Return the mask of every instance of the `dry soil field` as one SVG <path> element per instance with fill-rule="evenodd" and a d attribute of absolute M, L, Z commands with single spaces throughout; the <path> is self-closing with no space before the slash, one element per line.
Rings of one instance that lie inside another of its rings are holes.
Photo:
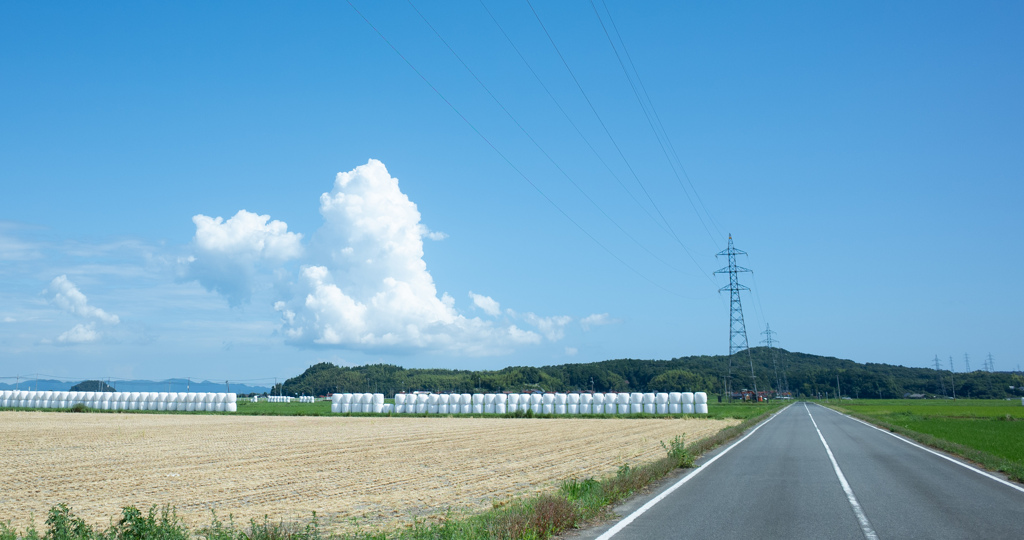
<path fill-rule="evenodd" d="M 50 506 L 63 501 L 71 505 L 75 513 L 95 525 L 107 526 L 123 505 L 173 504 L 190 525 L 209 525 L 212 509 L 223 519 L 232 513 L 237 523 L 268 514 L 273 521 L 307 519 L 314 510 L 333 531 L 356 526 L 389 527 L 420 517 L 487 508 L 492 502 L 551 488 L 564 478 L 607 475 L 625 463 L 636 464 L 665 455 L 659 443 L 684 433 L 688 442 L 708 435 L 738 420 L 680 419 L 580 419 L 271 417 L 194 415 L 86 414 L 43 412 L 0 412 L 0 518 L 23 530 L 33 515 L 36 526 L 41 527 Z"/>

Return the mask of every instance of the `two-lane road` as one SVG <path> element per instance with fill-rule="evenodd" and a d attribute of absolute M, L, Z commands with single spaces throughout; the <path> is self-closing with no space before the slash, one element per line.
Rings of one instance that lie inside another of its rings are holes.
<path fill-rule="evenodd" d="M 584 537 L 623 540 L 661 538 L 753 538 L 864 539 L 947 538 L 1024 539 L 1024 488 L 996 478 L 939 453 L 918 446 L 873 427 L 818 405 L 792 404 L 730 448 L 712 457 L 660 494 L 656 494 L 644 507 L 620 521 L 580 534 Z"/>

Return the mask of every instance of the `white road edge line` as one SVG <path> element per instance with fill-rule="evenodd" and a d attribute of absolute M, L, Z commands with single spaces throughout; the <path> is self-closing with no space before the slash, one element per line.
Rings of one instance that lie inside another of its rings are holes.
<path fill-rule="evenodd" d="M 845 476 L 842 472 L 831 450 L 811 414 L 805 402 L 804 404 L 805 410 L 809 416 L 830 459 L 836 474 L 861 527 L 863 533 L 866 539 L 871 540 L 878 540 L 878 536 L 873 529 L 870 524 L 865 513 L 857 500 Z"/>
<path fill-rule="evenodd" d="M 891 436 L 905 443 L 918 448 L 988 478 L 1021 492 L 1024 492 L 1024 487 L 1018 485 L 996 476 L 988 472 L 937 451 L 905 438 L 904 437 L 859 419 L 834 410 L 828 407 L 822 407 L 828 410 L 839 415 L 863 424 L 866 426 Z"/>
<path fill-rule="evenodd" d="M 666 497 L 687 482 L 752 435 L 759 429 L 791 406 L 791 404 L 773 414 L 766 420 L 753 429 L 743 437 L 715 456 L 700 466 L 629 515 L 597 538 L 596 540 L 608 540 Z"/>

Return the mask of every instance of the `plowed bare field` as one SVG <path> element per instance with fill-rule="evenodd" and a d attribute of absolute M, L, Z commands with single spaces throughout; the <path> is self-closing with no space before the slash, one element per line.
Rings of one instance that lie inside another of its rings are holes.
<path fill-rule="evenodd" d="M 639 464 L 665 455 L 659 443 L 683 434 L 689 442 L 711 434 L 739 420 L 683 419 L 566 419 L 264 417 L 243 416 L 56 413 L 50 412 L 0 412 L 0 519 L 24 530 L 33 515 L 36 527 L 42 527 L 48 508 L 63 501 L 91 524 L 107 527 L 123 506 L 174 505 L 185 521 L 194 526 L 209 525 L 213 509 L 222 520 L 232 513 L 236 522 L 247 523 L 250 517 L 289 521 L 307 519 L 314 510 L 328 528 L 337 531 L 357 526 L 384 528 L 450 511 L 471 511 L 489 507 L 493 502 L 552 488 L 564 478 L 607 475 L 625 463 Z"/>

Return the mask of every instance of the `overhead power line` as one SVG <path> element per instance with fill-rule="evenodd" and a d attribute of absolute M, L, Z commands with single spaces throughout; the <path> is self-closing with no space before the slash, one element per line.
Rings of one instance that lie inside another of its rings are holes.
<path fill-rule="evenodd" d="M 621 258 L 574 219 L 553 200 L 499 149 L 450 101 L 439 90 L 400 50 L 349 0 L 345 0 L 355 12 L 419 77 L 446 105 L 504 161 L 510 167 L 540 195 L 571 223 L 575 226 L 586 236 L 621 264 L 644 280 L 656 287 L 675 296 L 682 296 L 652 280 Z"/>
<path fill-rule="evenodd" d="M 650 212 L 636 197 L 632 190 L 627 187 L 575 122 L 564 108 L 561 103 L 554 95 L 500 23 L 486 5 L 483 0 L 479 0 L 482 7 L 495 25 L 508 42 L 549 98 L 580 137 L 591 152 L 605 168 L 622 189 L 628 194 L 630 198 L 648 217 L 652 222 L 667 234 L 671 234 L 663 223 L 657 220 Z"/>
<path fill-rule="evenodd" d="M 654 134 L 660 148 L 689 203 L 695 214 L 711 240 L 713 244 L 717 242 L 704 220 L 684 184 L 675 165 L 670 156 L 662 137 L 655 125 L 636 86 L 633 81 L 629 71 L 626 67 L 612 38 L 608 31 L 594 2 L 590 0 L 590 3 L 595 14 L 622 70 L 645 117 L 649 126 Z M 655 115 L 656 115 L 651 101 L 645 90 L 644 91 L 648 103 Z M 640 82 L 639 75 L 630 59 L 633 70 L 638 82 Z M 667 131 L 664 136 L 667 140 Z M 623 48 L 625 51 L 625 46 L 623 41 Z M 662 132 L 665 128 L 662 124 Z M 609 11 L 609 21 L 611 19 Z M 621 34 L 619 37 L 621 43 Z"/>
<path fill-rule="evenodd" d="M 714 282 L 680 238 L 646 188 L 599 113 L 584 89 L 537 12 L 530 1 L 526 1 L 546 36 L 579 90 L 607 136 L 648 200 L 659 216 L 663 220 L 672 236 L 691 260 L 701 271 L 709 281 Z"/>
<path fill-rule="evenodd" d="M 634 243 L 644 251 L 666 266 L 680 273 L 685 273 L 666 261 L 649 249 L 627 231 L 596 202 L 540 144 L 478 76 L 414 4 L 411 0 L 406 1 L 436 36 L 496 104 L 531 142 L 582 196 L 610 222 Z"/>

